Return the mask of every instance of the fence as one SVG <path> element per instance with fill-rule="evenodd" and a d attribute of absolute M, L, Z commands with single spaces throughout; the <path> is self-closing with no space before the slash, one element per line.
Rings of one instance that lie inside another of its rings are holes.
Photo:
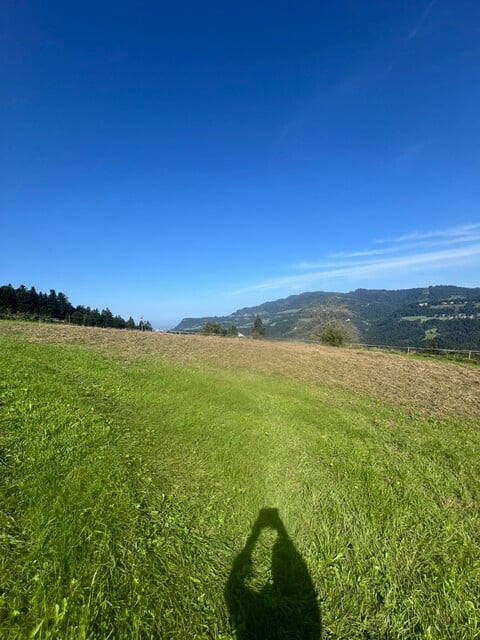
<path fill-rule="evenodd" d="M 376 345 L 360 343 L 349 343 L 347 348 L 370 349 L 385 351 L 403 352 L 407 354 L 415 354 L 440 356 L 464 359 L 476 362 L 480 362 L 480 350 L 469 349 L 463 350 L 449 349 L 430 347 L 400 346 L 398 345 Z M 181 331 L 169 330 L 168 333 L 183 335 L 196 335 L 200 334 L 200 330 L 187 330 Z M 321 341 L 308 339 L 296 339 L 295 342 L 320 345 Z M 283 338 L 266 336 L 264 339 L 271 341 L 277 341 L 281 342 L 290 341 Z"/>
<path fill-rule="evenodd" d="M 352 343 L 348 346 L 351 348 L 362 348 L 404 352 L 408 354 L 415 353 L 425 355 L 432 355 L 449 357 L 458 357 L 473 361 L 480 361 L 480 351 L 474 350 L 465 350 L 447 349 L 431 347 L 394 346 L 390 345 L 375 345 L 356 343 Z"/>

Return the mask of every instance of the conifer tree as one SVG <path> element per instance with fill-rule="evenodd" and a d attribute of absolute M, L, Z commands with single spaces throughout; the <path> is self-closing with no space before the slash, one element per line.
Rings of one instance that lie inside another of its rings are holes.
<path fill-rule="evenodd" d="M 259 314 L 257 314 L 257 315 L 254 322 L 252 331 L 251 332 L 251 336 L 257 338 L 263 337 L 265 334 L 265 328 L 263 324 L 263 322 Z"/>

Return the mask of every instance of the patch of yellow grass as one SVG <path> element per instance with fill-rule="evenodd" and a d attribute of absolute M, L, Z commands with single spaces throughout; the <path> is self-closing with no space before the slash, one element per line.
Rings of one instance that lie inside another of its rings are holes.
<path fill-rule="evenodd" d="M 309 344 L 201 336 L 192 336 L 71 326 L 1 321 L 0 331 L 16 332 L 25 339 L 36 342 L 60 344 L 79 344 L 98 352 L 128 362 L 140 359 L 165 358 L 180 364 L 209 366 L 283 376 L 327 387 L 335 387 L 361 393 L 400 407 L 439 417 L 456 416 L 480 418 L 480 372 L 477 368 L 442 361 L 422 360 L 398 354 L 326 347 Z"/>

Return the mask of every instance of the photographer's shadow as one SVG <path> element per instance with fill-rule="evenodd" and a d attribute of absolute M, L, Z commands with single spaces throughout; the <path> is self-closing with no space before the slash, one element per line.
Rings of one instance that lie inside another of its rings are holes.
<path fill-rule="evenodd" d="M 244 548 L 234 560 L 225 591 L 226 602 L 229 610 L 231 623 L 236 633 L 237 640 L 271 640 L 276 639 L 319 640 L 321 636 L 321 618 L 314 587 L 305 563 L 289 537 L 276 509 L 261 509 Z M 252 572 L 252 553 L 263 529 L 272 529 L 278 534 L 272 550 L 272 580 L 257 591 L 247 584 Z"/>

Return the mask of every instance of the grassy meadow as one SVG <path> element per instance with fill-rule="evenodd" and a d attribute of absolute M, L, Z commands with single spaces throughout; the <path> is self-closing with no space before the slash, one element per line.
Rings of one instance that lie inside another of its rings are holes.
<path fill-rule="evenodd" d="M 312 346 L 189 336 L 172 336 L 110 330 L 3 322 L 0 328 L 0 638 L 72 639 L 139 638 L 245 640 L 249 638 L 318 638 L 334 640 L 480 639 L 480 371 L 479 367 Z"/>

